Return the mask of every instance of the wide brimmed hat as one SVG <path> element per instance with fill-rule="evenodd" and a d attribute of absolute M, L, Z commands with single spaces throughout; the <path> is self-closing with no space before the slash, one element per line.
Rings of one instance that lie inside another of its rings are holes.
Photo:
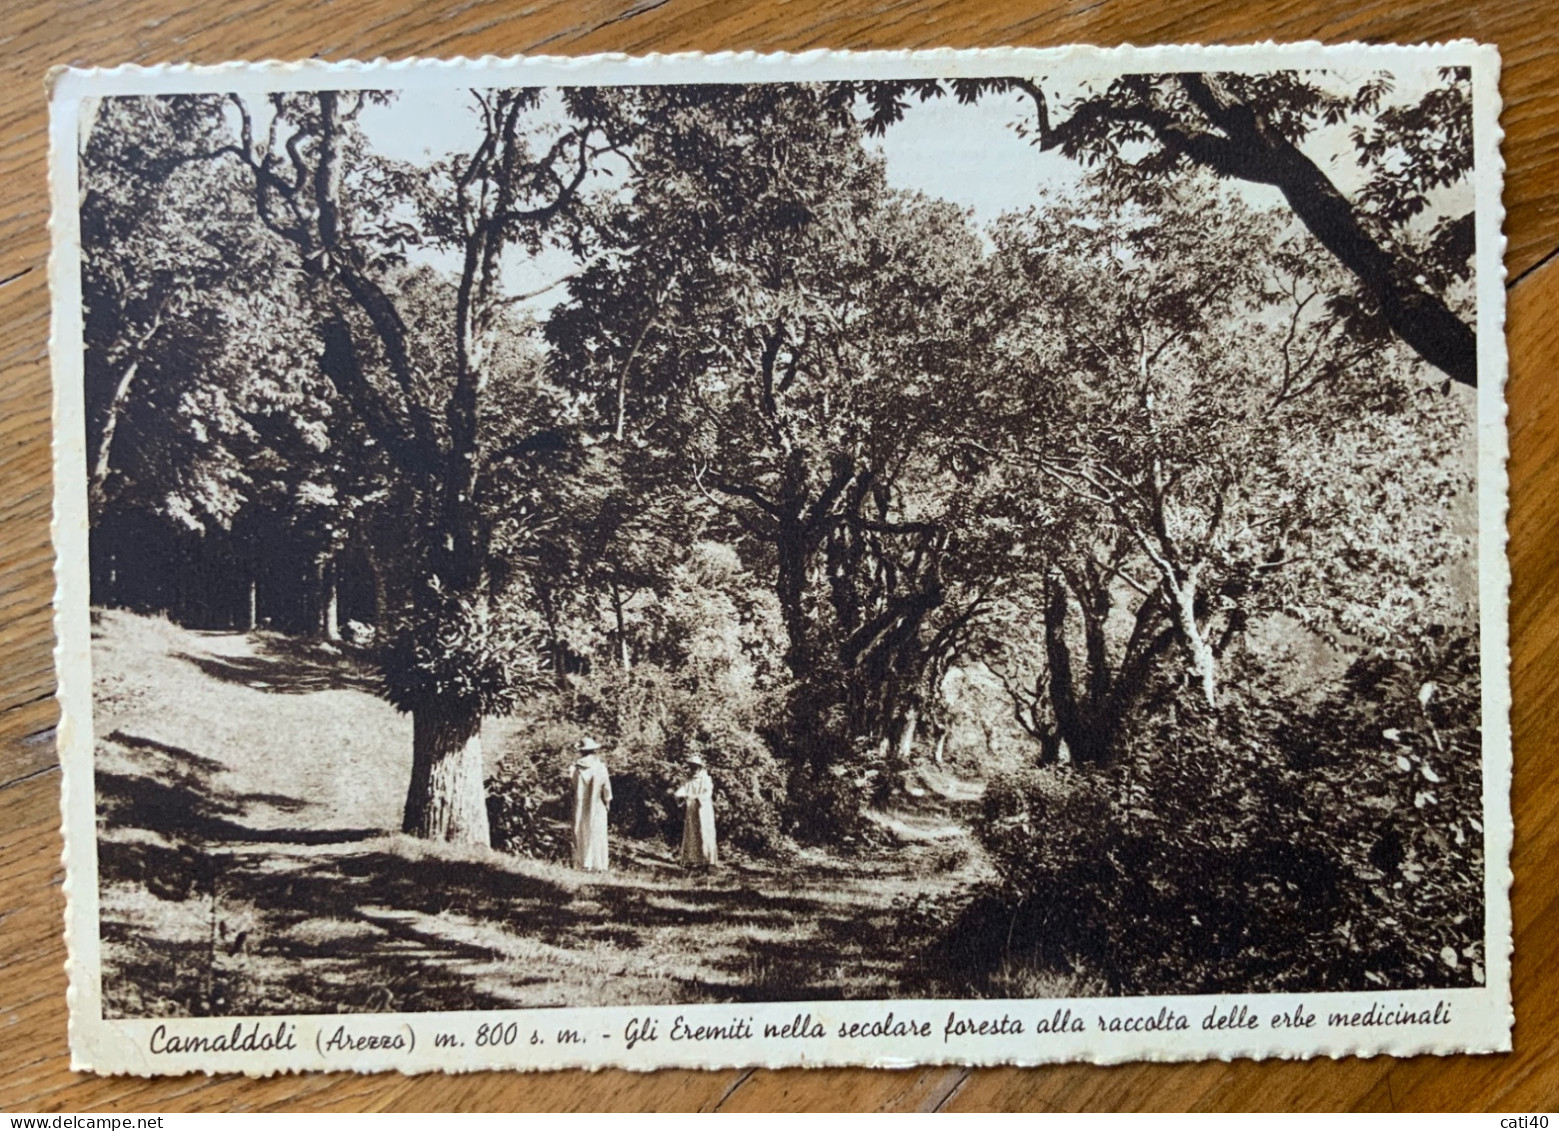
<path fill-rule="evenodd" d="M 577 745 L 577 749 L 583 752 L 591 752 L 599 750 L 601 746 L 593 737 L 586 735 L 580 739 Z"/>
<path fill-rule="evenodd" d="M 692 754 L 687 759 L 690 765 L 704 768 L 707 764 L 704 758 L 700 755 L 696 754 Z"/>

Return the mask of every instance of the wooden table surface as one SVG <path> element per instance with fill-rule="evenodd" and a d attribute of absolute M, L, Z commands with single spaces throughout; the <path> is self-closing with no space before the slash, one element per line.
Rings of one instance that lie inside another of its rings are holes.
<path fill-rule="evenodd" d="M 0 757 L 0 1111 L 684 1109 L 1428 1109 L 1553 1110 L 1559 1103 L 1559 783 L 1551 737 L 1559 733 L 1559 393 L 1552 373 L 1559 319 L 1559 20 L 1546 0 L 861 0 L 227 0 L 0 0 Z M 1515 1053 L 1509 1056 L 981 1069 L 427 1075 L 131 1078 L 76 1075 L 68 1069 L 51 617 L 50 476 L 45 72 L 51 65 L 279 58 L 751 49 L 870 48 L 1299 40 L 1434 41 L 1463 36 L 1497 44 L 1504 57 L 1510 436 L 1515 855 Z"/>

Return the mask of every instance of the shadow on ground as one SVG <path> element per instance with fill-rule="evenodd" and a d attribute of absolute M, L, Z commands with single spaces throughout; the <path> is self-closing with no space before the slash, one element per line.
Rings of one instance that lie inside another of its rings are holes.
<path fill-rule="evenodd" d="M 593 881 L 558 865 L 425 844 L 384 829 L 311 828 L 309 801 L 274 793 L 234 793 L 219 786 L 223 764 L 198 753 L 117 730 L 104 741 L 97 778 L 105 1009 L 108 1016 L 256 1015 L 269 1013 L 464 1010 L 521 1006 L 900 997 L 914 947 L 892 937 L 893 917 L 873 864 L 738 862 L 714 874 L 686 873 L 671 863 L 669 850 L 647 841 L 614 845 L 618 871 Z"/>
<path fill-rule="evenodd" d="M 264 691 L 298 695 L 321 691 L 351 689 L 373 692 L 377 685 L 371 670 L 351 656 L 330 645 L 276 635 L 265 634 L 250 637 L 256 648 L 252 654 L 210 654 L 176 653 L 174 658 L 187 662 L 212 679 Z"/>

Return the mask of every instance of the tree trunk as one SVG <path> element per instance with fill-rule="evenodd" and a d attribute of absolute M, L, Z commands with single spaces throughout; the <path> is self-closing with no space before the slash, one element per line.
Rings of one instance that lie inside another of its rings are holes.
<path fill-rule="evenodd" d="M 615 421 L 613 435 L 615 441 L 622 442 L 625 434 L 628 377 L 633 364 L 654 322 L 653 318 L 644 323 L 617 375 Z"/>
<path fill-rule="evenodd" d="M 1216 670 L 1217 662 L 1212 649 L 1198 632 L 1192 644 L 1192 662 L 1193 670 L 1200 682 L 1204 698 L 1208 708 L 1216 707 Z"/>
<path fill-rule="evenodd" d="M 786 523 L 777 542 L 778 560 L 777 595 L 788 640 L 785 659 L 792 673 L 799 678 L 807 676 L 810 667 L 809 628 L 804 605 L 807 568 L 807 557 L 804 532 L 796 527 L 800 524 Z"/>
<path fill-rule="evenodd" d="M 1365 229 L 1354 206 L 1312 160 L 1267 123 L 1255 109 L 1232 99 L 1201 75 L 1182 75 L 1179 80 L 1192 100 L 1227 136 L 1226 142 L 1194 135 L 1172 134 L 1163 138 L 1171 147 L 1220 172 L 1278 188 L 1304 225 L 1363 285 L 1379 303 L 1383 317 L 1395 333 L 1419 355 L 1458 382 L 1477 386 L 1477 333 Z"/>
<path fill-rule="evenodd" d="M 432 707 L 413 710 L 413 766 L 404 815 L 403 832 L 428 839 L 485 846 L 490 845 L 479 715 L 469 711 L 454 712 Z"/>
<path fill-rule="evenodd" d="M 896 760 L 898 765 L 907 767 L 911 761 L 918 722 L 918 708 L 912 703 L 905 709 L 898 737 Z"/>
<path fill-rule="evenodd" d="M 1071 652 L 1066 639 L 1066 621 L 1069 609 L 1068 591 L 1060 577 L 1053 574 L 1046 577 L 1044 625 L 1049 697 L 1059 736 L 1064 739 L 1078 734 L 1081 720 L 1076 697 Z"/>
<path fill-rule="evenodd" d="M 1295 148 L 1282 141 L 1276 174 L 1270 179 L 1319 241 L 1356 275 L 1380 305 L 1385 321 L 1410 348 L 1456 381 L 1471 386 L 1478 385 L 1476 332 L 1458 317 L 1440 297 L 1421 285 L 1362 229 L 1351 206 L 1321 170 Z"/>
<path fill-rule="evenodd" d="M 106 414 L 89 482 L 89 520 L 94 527 L 101 518 L 106 506 L 107 498 L 106 487 L 111 468 L 111 452 L 117 425 L 127 403 L 130 391 L 139 367 L 139 359 L 130 363 L 121 376 Z"/>
<path fill-rule="evenodd" d="M 1076 670 L 1065 630 L 1071 602 L 1071 591 L 1060 573 L 1047 577 L 1046 592 L 1045 634 L 1049 698 L 1055 721 L 1054 742 L 1045 744 L 1045 760 L 1084 765 L 1105 765 L 1113 758 L 1117 719 L 1111 712 L 1109 690 L 1113 683 L 1104 646 L 1104 616 L 1083 606 L 1085 645 L 1081 678 Z"/>
<path fill-rule="evenodd" d="M 388 630 L 388 603 L 387 590 L 383 567 L 371 544 L 365 554 L 372 581 L 374 617 L 374 629 L 377 635 Z"/>
<path fill-rule="evenodd" d="M 327 641 L 336 642 L 341 639 L 339 620 L 339 595 L 336 570 L 334 560 L 326 566 L 326 582 L 322 629 L 323 636 Z"/>
<path fill-rule="evenodd" d="M 316 563 L 316 571 L 312 614 L 316 638 L 335 642 L 340 639 L 338 601 L 333 561 L 321 561 Z"/>
<path fill-rule="evenodd" d="M 254 632 L 258 626 L 257 607 L 257 579 L 251 575 L 248 585 L 245 631 Z"/>
<path fill-rule="evenodd" d="M 939 767 L 943 765 L 944 760 L 944 756 L 948 735 L 947 729 L 944 729 L 938 734 L 933 754 L 933 761 Z"/>
<path fill-rule="evenodd" d="M 1198 624 L 1195 613 L 1195 587 L 1193 581 L 1174 588 L 1175 620 L 1190 659 L 1192 671 L 1200 684 L 1206 704 L 1211 708 L 1216 707 L 1216 677 L 1217 661 L 1213 648 Z"/>
<path fill-rule="evenodd" d="M 614 583 L 610 586 L 618 645 L 618 656 L 621 669 L 625 672 L 631 671 L 631 656 L 625 628 L 624 607 L 625 603 L 618 585 Z"/>

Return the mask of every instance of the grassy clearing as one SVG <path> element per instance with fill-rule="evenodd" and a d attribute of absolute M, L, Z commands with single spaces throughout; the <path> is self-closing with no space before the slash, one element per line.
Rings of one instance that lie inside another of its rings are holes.
<path fill-rule="evenodd" d="M 93 651 L 105 1010 L 109 1016 L 160 1016 L 890 997 L 935 993 L 934 974 L 917 966 L 924 942 L 900 912 L 915 895 L 952 898 L 987 875 L 987 864 L 957 814 L 977 797 L 979 786 L 928 770 L 920 797 L 876 817 L 891 847 L 848 858 L 808 849 L 780 862 L 737 858 L 708 876 L 682 871 L 669 845 L 616 839 L 612 874 L 589 878 L 561 864 L 422 842 L 397 833 L 412 744 L 409 721 L 372 695 L 363 674 L 345 656 L 268 634 L 196 633 L 157 619 L 106 610 L 96 620 Z M 491 763 L 505 753 L 509 721 L 493 720 L 483 734 Z"/>

